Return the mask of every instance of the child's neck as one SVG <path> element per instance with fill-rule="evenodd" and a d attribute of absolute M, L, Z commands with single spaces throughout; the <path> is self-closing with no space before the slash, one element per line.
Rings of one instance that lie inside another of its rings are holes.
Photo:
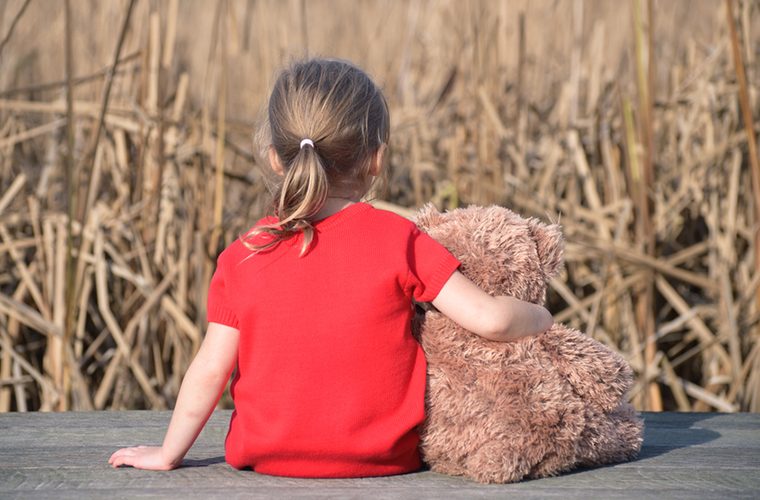
<path fill-rule="evenodd" d="M 344 196 L 337 196 L 328 196 L 323 207 L 320 210 L 313 218 L 313 220 L 320 220 L 328 217 L 353 204 L 359 201 L 359 198 Z"/>

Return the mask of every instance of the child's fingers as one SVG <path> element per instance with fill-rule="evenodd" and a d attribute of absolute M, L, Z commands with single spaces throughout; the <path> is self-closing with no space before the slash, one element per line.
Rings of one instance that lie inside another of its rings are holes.
<path fill-rule="evenodd" d="M 112 454 L 109 460 L 109 461 L 119 456 L 129 452 L 132 448 L 120 448 Z"/>
<path fill-rule="evenodd" d="M 156 470 L 171 470 L 172 466 L 164 462 L 160 455 L 161 449 L 160 447 L 142 445 L 132 447 L 119 449 L 111 455 L 108 462 L 115 468 L 123 465 L 141 469 Z"/>
<path fill-rule="evenodd" d="M 134 448 L 123 448 L 118 450 L 112 454 L 108 461 L 113 467 L 117 467 L 121 465 L 132 465 L 130 459 L 134 457 L 135 452 Z"/>
<path fill-rule="evenodd" d="M 122 450 L 123 449 L 120 449 L 116 451 L 109 457 L 108 462 L 110 464 L 112 464 L 119 455 L 121 454 Z"/>
<path fill-rule="evenodd" d="M 120 454 L 120 455 L 113 458 L 110 463 L 115 468 L 116 468 L 122 465 L 129 465 L 127 462 L 127 458 L 124 454 Z"/>
<path fill-rule="evenodd" d="M 116 452 L 109 458 L 109 462 L 113 467 L 117 467 L 123 463 L 126 452 L 123 449 Z"/>

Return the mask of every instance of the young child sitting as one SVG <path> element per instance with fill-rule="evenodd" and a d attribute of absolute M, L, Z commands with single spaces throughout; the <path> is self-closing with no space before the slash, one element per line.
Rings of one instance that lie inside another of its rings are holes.
<path fill-rule="evenodd" d="M 410 221 L 361 201 L 380 172 L 389 137 L 389 112 L 381 91 L 364 72 L 347 62 L 312 58 L 282 71 L 272 90 L 268 108 L 270 135 L 269 162 L 280 181 L 273 200 L 273 215 L 261 220 L 219 255 L 208 296 L 208 329 L 201 347 L 185 375 L 165 438 L 161 447 L 138 446 L 117 450 L 108 461 L 115 467 L 126 465 L 144 469 L 167 470 L 178 467 L 215 407 L 234 368 L 231 392 L 235 407 L 225 442 L 225 460 L 236 469 L 250 468 L 264 474 L 301 477 L 355 477 L 397 474 L 420 469 L 417 426 L 423 422 L 426 367 L 423 351 L 411 334 L 413 301 L 430 303 L 465 329 L 492 340 L 506 341 L 548 330 L 553 321 L 545 308 L 509 297 L 491 297 L 458 272 L 459 261 Z"/>

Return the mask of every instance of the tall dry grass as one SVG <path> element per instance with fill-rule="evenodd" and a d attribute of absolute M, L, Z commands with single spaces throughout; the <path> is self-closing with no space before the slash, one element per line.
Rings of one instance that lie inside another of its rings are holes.
<path fill-rule="evenodd" d="M 378 196 L 399 212 L 431 200 L 443 209 L 470 203 L 501 203 L 525 214 L 561 221 L 567 240 L 567 267 L 553 284 L 550 306 L 556 317 L 624 353 L 639 375 L 632 397 L 639 409 L 760 410 L 760 286 L 758 233 L 760 197 L 755 147 L 758 112 L 758 2 L 740 1 L 406 1 L 206 1 L 30 2 L 19 0 L 0 3 L 0 411 L 172 407 L 182 376 L 203 336 L 206 290 L 217 252 L 266 210 L 266 183 L 256 167 L 251 139 L 274 72 L 291 59 L 317 54 L 349 58 L 365 68 L 382 84 L 390 102 L 393 123 L 388 188 Z"/>

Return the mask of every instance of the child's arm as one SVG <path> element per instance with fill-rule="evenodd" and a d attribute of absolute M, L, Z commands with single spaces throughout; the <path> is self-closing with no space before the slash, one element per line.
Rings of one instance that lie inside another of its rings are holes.
<path fill-rule="evenodd" d="M 497 341 L 515 340 L 521 337 L 541 333 L 552 327 L 553 321 L 551 314 L 544 307 L 507 296 L 490 296 L 457 270 L 444 285 L 432 303 L 438 310 L 464 328 L 485 338 Z"/>
<path fill-rule="evenodd" d="M 239 339 L 239 330 L 217 323 L 209 323 L 207 333 L 199 350 L 185 375 L 163 444 L 159 447 L 140 446 L 120 449 L 109 458 L 109 463 L 114 467 L 129 465 L 139 469 L 162 470 L 169 470 L 179 467 L 186 453 L 192 445 L 216 406 L 236 363 Z"/>

